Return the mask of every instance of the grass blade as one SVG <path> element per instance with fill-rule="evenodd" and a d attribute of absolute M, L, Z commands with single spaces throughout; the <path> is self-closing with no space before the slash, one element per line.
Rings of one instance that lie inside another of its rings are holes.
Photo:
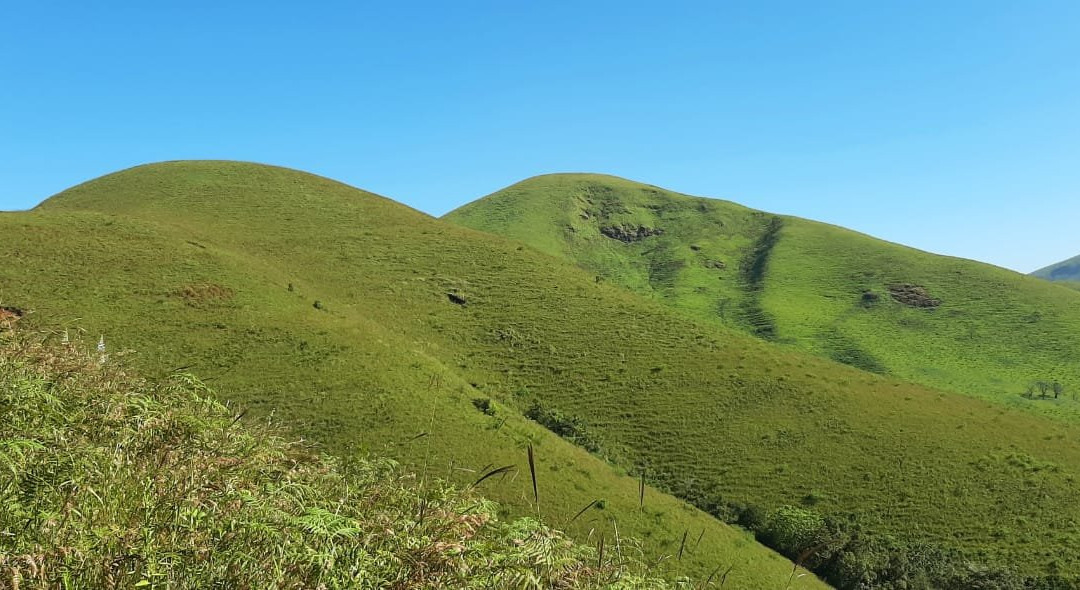
<path fill-rule="evenodd" d="M 538 507 L 538 487 L 534 456 L 534 450 L 531 443 L 528 447 L 528 461 L 532 480 L 532 484 L 534 495 L 534 502 Z"/>
<path fill-rule="evenodd" d="M 573 522 L 588 510 L 597 504 L 599 500 L 593 500 L 583 508 L 570 519 L 567 524 L 573 523 Z"/>
<path fill-rule="evenodd" d="M 508 465 L 493 469 L 483 475 L 472 484 L 471 483 L 470 489 L 474 488 L 484 481 L 494 476 L 509 473 L 517 468 L 513 465 Z"/>

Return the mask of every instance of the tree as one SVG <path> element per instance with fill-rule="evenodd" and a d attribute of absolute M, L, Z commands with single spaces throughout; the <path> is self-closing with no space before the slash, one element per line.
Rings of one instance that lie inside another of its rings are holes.
<path fill-rule="evenodd" d="M 1048 397 L 1048 392 L 1050 391 L 1051 387 L 1049 383 L 1045 381 L 1039 381 L 1035 383 L 1039 390 L 1041 399 Z"/>

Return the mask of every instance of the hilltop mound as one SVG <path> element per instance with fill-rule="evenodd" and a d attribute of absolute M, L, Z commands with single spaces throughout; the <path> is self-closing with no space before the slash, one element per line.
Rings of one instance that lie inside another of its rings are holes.
<path fill-rule="evenodd" d="M 1072 489 L 1080 468 L 1080 427 L 846 367 L 660 306 L 575 266 L 507 239 L 455 226 L 332 181 L 285 170 L 233 163 L 197 162 L 141 167 L 82 185 L 27 213 L 0 215 L 0 247 L 14 255 L 0 270 L 6 304 L 29 310 L 35 323 L 77 322 L 121 350 L 151 375 L 187 365 L 256 416 L 272 413 L 343 458 L 369 450 L 400 459 L 408 468 L 467 484 L 495 466 L 512 465 L 525 475 L 524 449 L 534 445 L 540 513 L 581 539 L 641 537 L 649 560 L 668 573 L 689 572 L 697 580 L 735 564 L 725 588 L 785 588 L 793 565 L 656 489 L 671 491 L 722 519 L 740 522 L 773 546 L 847 588 L 926 583 L 949 587 L 1043 581 L 1080 569 L 1077 531 L 1058 525 L 1080 517 Z M 671 194 L 647 212 L 610 200 L 606 193 L 593 195 L 584 212 L 628 241 L 577 225 L 581 238 L 648 253 L 644 280 L 656 289 L 683 289 L 673 219 L 702 224 L 700 238 L 687 245 L 698 275 L 731 290 L 733 318 L 763 337 L 784 339 L 785 318 L 771 301 L 775 268 L 797 223 L 733 206 Z M 943 313 L 957 298 L 948 285 L 903 273 L 881 278 L 883 287 L 911 284 L 942 304 L 929 310 L 854 291 L 857 310 L 895 309 L 900 313 Z M 534 491 L 524 477 L 485 480 L 484 493 L 503 502 L 508 516 L 536 514 Z M 838 326 L 830 342 L 844 359 L 884 362 L 870 357 Z M 700 221 L 694 210 L 722 207 L 730 216 Z M 627 277 L 639 276 L 639 260 L 620 257 Z M 739 243 L 742 259 L 727 255 L 728 243 Z M 795 579 L 795 586 L 818 587 L 810 576 Z M 728 232 L 709 241 L 718 220 Z"/>
<path fill-rule="evenodd" d="M 933 255 L 825 224 L 752 210 L 726 201 L 693 197 L 610 176 L 568 174 L 534 177 L 448 213 L 447 221 L 518 240 L 539 250 L 569 260 L 602 279 L 655 299 L 698 321 L 730 326 L 868 371 L 888 374 L 913 382 L 1070 419 L 1080 419 L 1080 403 L 1045 404 L 1019 396 L 1031 382 L 1058 380 L 1070 391 L 1080 391 L 1080 370 L 1072 358 L 1080 346 L 1080 297 L 1013 272 L 977 262 Z M 611 239 L 605 227 L 649 227 L 649 237 L 632 241 Z"/>

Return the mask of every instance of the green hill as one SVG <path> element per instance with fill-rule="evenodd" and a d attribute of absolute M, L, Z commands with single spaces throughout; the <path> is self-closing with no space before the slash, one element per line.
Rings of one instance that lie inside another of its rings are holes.
<path fill-rule="evenodd" d="M 782 588 L 791 575 L 792 563 L 756 543 L 752 537 L 648 486 L 641 507 L 638 482 L 503 405 L 513 399 L 492 382 L 487 350 L 508 348 L 490 322 L 510 330 L 509 318 L 527 312 L 520 329 L 527 332 L 564 305 L 556 295 L 518 289 L 536 276 L 569 290 L 603 291 L 572 271 L 506 241 L 449 226 L 386 199 L 318 177 L 284 169 L 230 162 L 177 162 L 134 168 L 80 185 L 27 212 L 0 214 L 0 249 L 9 254 L 0 268 L 0 305 L 23 311 L 22 323 L 84 330 L 92 340 L 103 334 L 108 351 L 155 378 L 183 366 L 211 384 L 251 418 L 270 416 L 346 460 L 369 452 L 396 459 L 424 478 L 437 477 L 468 486 L 494 467 L 515 466 L 513 473 L 484 481 L 478 490 L 502 503 L 501 517 L 539 516 L 583 541 L 641 539 L 645 558 L 667 575 L 685 573 L 700 581 L 719 566 L 734 567 L 728 588 Z M 534 445 L 541 506 L 533 505 L 525 447 Z M 451 303 L 447 293 L 460 293 L 470 301 L 468 307 Z M 514 262 L 514 271 L 491 268 L 494 260 Z M 824 587 L 812 577 L 801 577 L 798 587 Z M 694 543 L 675 560 L 685 534 Z M 594 501 L 598 503 L 571 523 L 571 517 Z M 622 295 L 610 289 L 609 300 L 622 301 Z M 501 310 L 490 320 L 484 310 Z"/>
<path fill-rule="evenodd" d="M 1075 257 L 1041 269 L 1031 273 L 1034 276 L 1054 281 L 1080 281 L 1080 256 Z"/>
<path fill-rule="evenodd" d="M 394 457 L 416 472 L 468 485 L 495 466 L 516 465 L 516 473 L 482 482 L 480 491 L 504 504 L 504 518 L 537 514 L 580 539 L 642 538 L 646 560 L 669 572 L 687 571 L 700 583 L 711 572 L 735 564 L 725 588 L 787 588 L 792 566 L 739 533 L 657 491 L 668 490 L 725 520 L 741 522 L 788 556 L 800 556 L 841 587 L 1009 587 L 1051 583 L 1080 571 L 1080 531 L 1067 523 L 1080 521 L 1074 490 L 1080 466 L 1080 426 L 862 371 L 669 309 L 575 266 L 510 240 L 439 221 L 382 198 L 318 177 L 276 168 L 226 162 L 180 162 L 134 168 L 67 190 L 31 212 L 0 215 L 2 305 L 24 309 L 24 322 L 85 327 L 91 339 L 103 333 L 109 350 L 154 376 L 187 366 L 256 418 L 270 414 L 346 460 L 364 450 Z M 767 264 L 759 290 L 743 289 L 729 273 L 741 268 L 702 242 L 689 252 L 719 262 L 700 270 L 731 293 L 731 314 L 741 326 L 767 328 L 771 313 Z M 749 252 L 769 251 L 771 218 L 744 210 L 744 216 L 724 221 Z M 629 218 L 610 233 L 639 248 L 654 226 Z M 525 457 L 528 444 L 536 450 L 539 509 L 535 506 Z M 670 267 L 657 262 L 649 279 L 665 289 Z M 787 229 L 782 226 L 769 265 L 775 263 Z M 793 578 L 796 586 L 819 586 L 808 576 Z M 640 497 L 639 477 L 650 485 Z"/>
<path fill-rule="evenodd" d="M 419 479 L 374 456 L 342 463 L 315 453 L 310 445 L 289 441 L 261 423 L 246 421 L 210 398 L 211 392 L 190 373 L 177 372 L 156 383 L 136 378 L 115 363 L 81 351 L 76 343 L 41 345 L 41 334 L 19 332 L 0 330 L 0 470 L 0 588 L 25 589 L 171 588 L 176 589 L 231 588 L 456 588 L 527 587 L 562 588 L 670 588 L 664 581 L 643 576 L 648 566 L 635 559 L 568 543 L 563 535 L 528 518 L 500 523 L 494 505 L 474 493 Z"/>
<path fill-rule="evenodd" d="M 1080 406 L 1071 394 L 1055 400 L 1023 398 L 1031 383 L 1059 381 L 1072 394 L 1080 392 L 1080 367 L 1074 360 L 1080 345 L 1080 298 L 1078 294 L 987 264 L 929 254 L 830 225 L 752 210 L 729 202 L 693 197 L 609 176 L 569 174 L 534 177 L 460 208 L 444 217 L 448 221 L 512 238 L 575 263 L 603 280 L 623 286 L 675 309 L 695 320 L 740 328 L 760 337 L 873 372 L 1067 419 L 1080 419 Z"/>

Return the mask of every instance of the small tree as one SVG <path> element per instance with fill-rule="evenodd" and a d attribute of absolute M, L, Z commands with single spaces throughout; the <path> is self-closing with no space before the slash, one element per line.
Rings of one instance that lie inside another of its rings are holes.
<path fill-rule="evenodd" d="M 1039 381 L 1035 383 L 1039 390 L 1041 399 L 1048 397 L 1048 392 L 1050 391 L 1051 387 L 1049 383 L 1045 381 Z"/>
<path fill-rule="evenodd" d="M 1057 381 L 1054 381 L 1051 386 L 1055 399 L 1058 399 L 1063 392 L 1063 387 L 1061 383 Z"/>

